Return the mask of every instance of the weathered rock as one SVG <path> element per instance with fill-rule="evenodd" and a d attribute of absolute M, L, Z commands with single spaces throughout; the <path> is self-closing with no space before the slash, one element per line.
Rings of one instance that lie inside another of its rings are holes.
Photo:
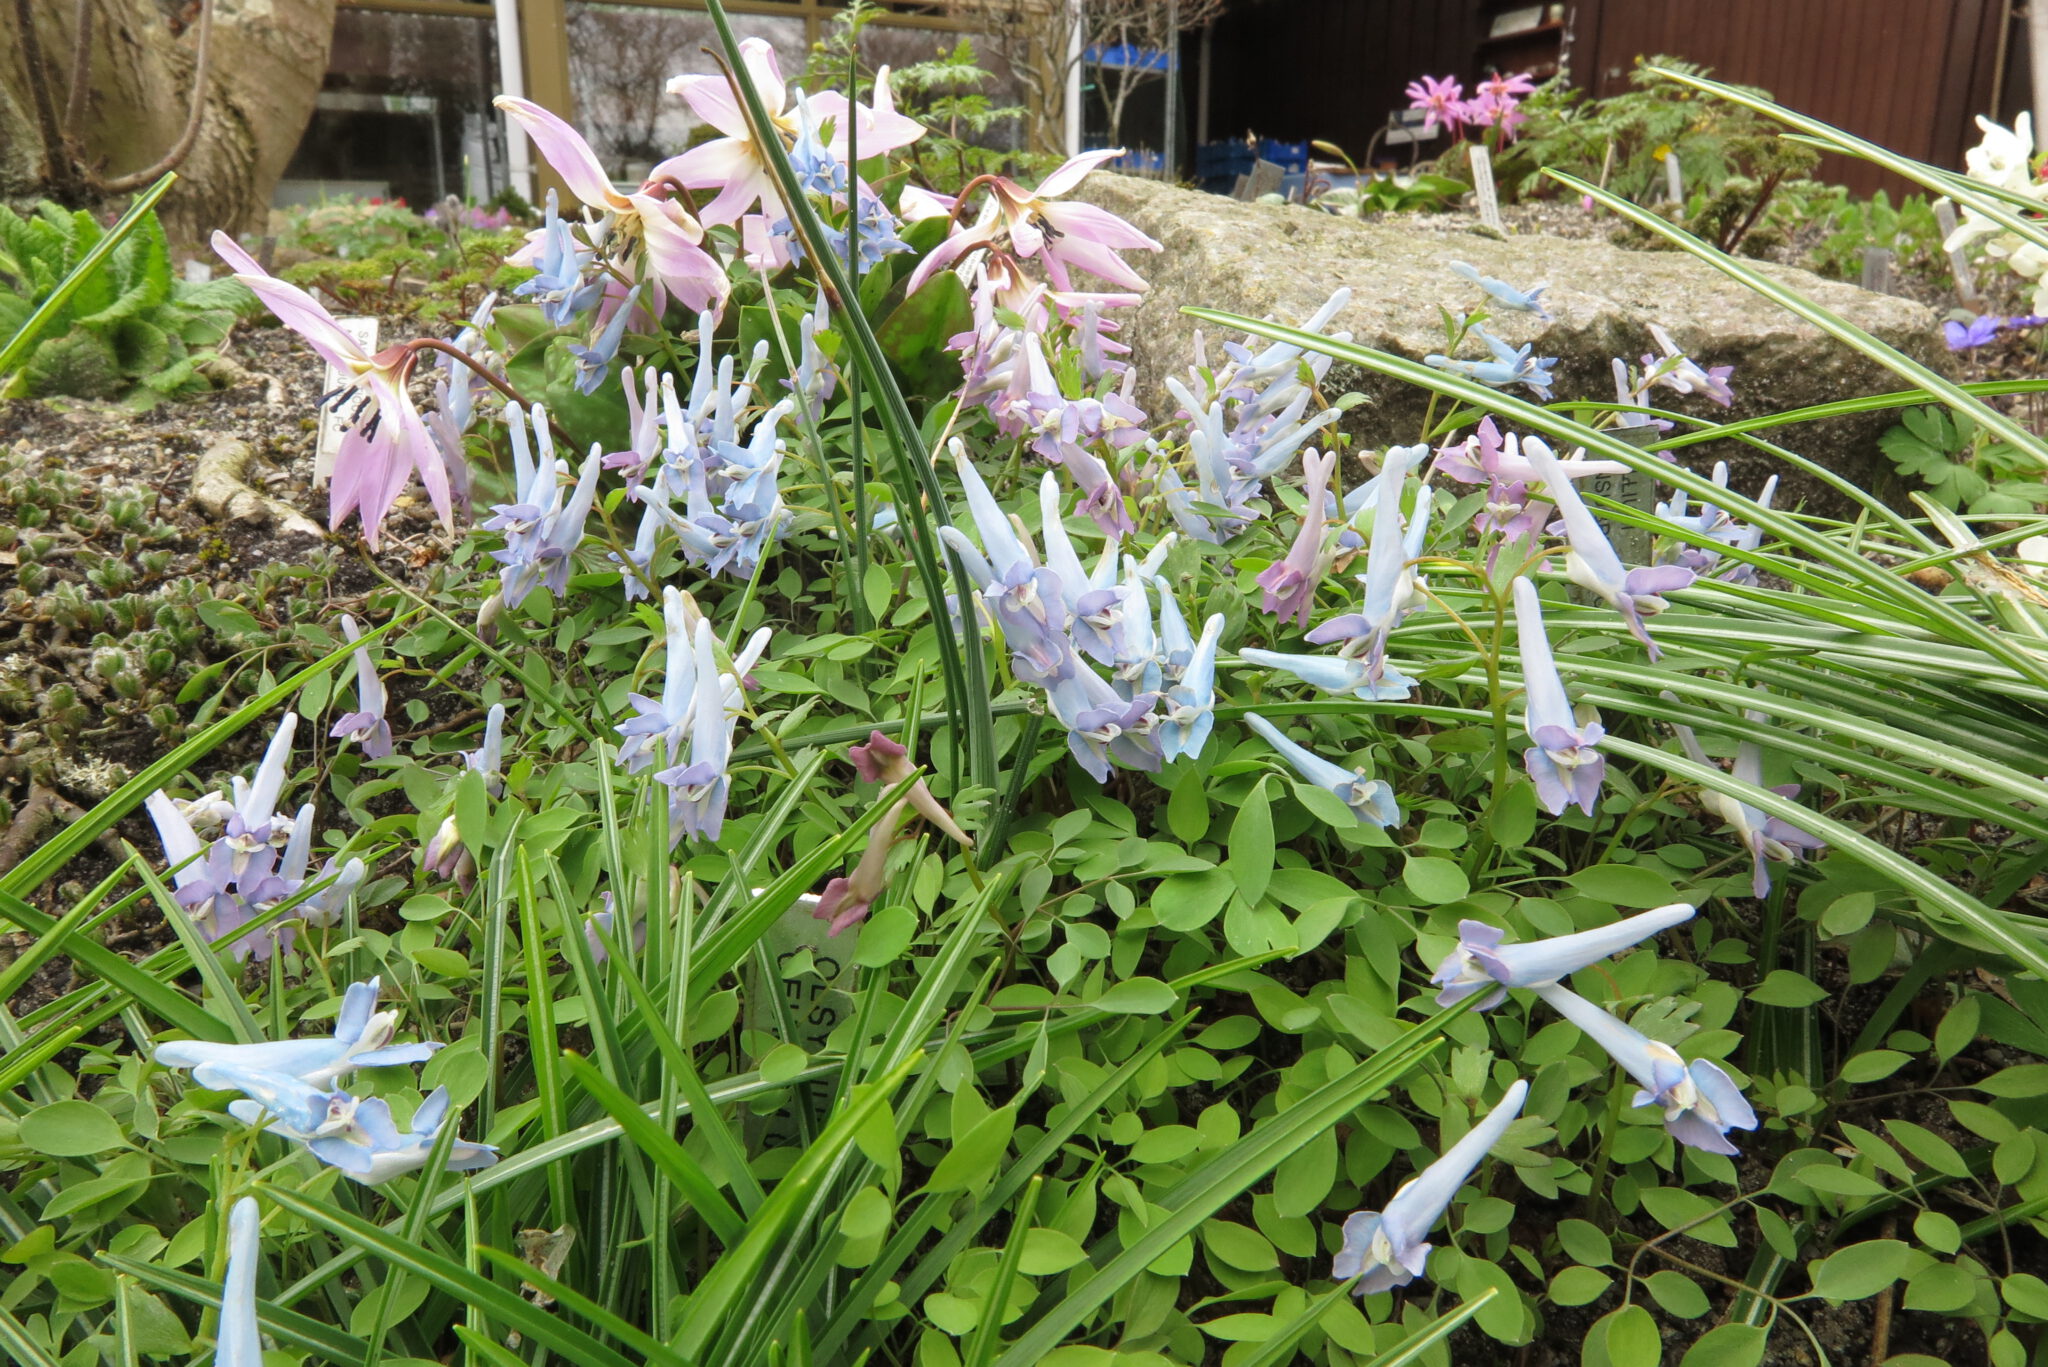
<path fill-rule="evenodd" d="M 1522 288 L 1547 280 L 1548 324 L 1529 313 L 1496 312 L 1488 328 L 1516 345 L 1534 341 L 1537 355 L 1558 357 L 1556 397 L 1612 400 L 1611 358 L 1655 352 L 1646 324 L 1658 322 L 1703 365 L 1733 364 L 1734 409 L 1659 390 L 1659 405 L 1722 419 L 1754 416 L 1907 387 L 1902 380 L 1797 317 L 1683 252 L 1623 250 L 1604 240 L 1522 235 L 1501 241 L 1468 229 L 1472 220 L 1440 215 L 1361 223 L 1291 207 L 1243 203 L 1136 178 L 1097 173 L 1082 192 L 1163 243 L 1163 253 L 1131 257 L 1152 285 L 1142 306 L 1122 314 L 1151 412 L 1168 410 L 1162 377 L 1186 372 L 1197 322 L 1178 310 L 1190 303 L 1294 324 L 1312 314 L 1339 285 L 1352 288 L 1352 300 L 1331 325 L 1361 344 L 1418 360 L 1445 345 L 1437 306 L 1477 309 L 1482 294 L 1445 267 L 1459 259 Z M 1872 293 L 1784 266 L 1751 263 L 1906 354 L 1946 372 L 1951 368 L 1932 311 L 1911 301 Z M 1875 443 L 1896 415 L 1877 413 L 1760 433 L 1870 488 L 1890 469 Z M 1349 427 L 1368 444 L 1415 440 L 1428 402 L 1421 390 L 1341 365 L 1332 374 L 1333 393 L 1356 388 L 1374 401 L 1352 411 Z M 1686 463 L 1706 469 L 1716 458 L 1729 460 L 1737 487 L 1753 492 L 1767 473 L 1784 474 L 1788 499 L 1829 514 L 1844 512 L 1847 501 L 1817 481 L 1791 475 L 1782 462 L 1732 440 L 1686 448 Z M 1459 354 L 1483 355 L 1475 342 Z"/>

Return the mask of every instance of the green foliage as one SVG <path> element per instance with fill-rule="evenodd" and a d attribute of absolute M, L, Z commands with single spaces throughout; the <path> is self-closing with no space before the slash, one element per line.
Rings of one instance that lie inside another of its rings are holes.
<path fill-rule="evenodd" d="M 1966 415 L 1933 406 L 1905 410 L 1899 422 L 1880 436 L 1879 447 L 1902 475 L 1925 488 L 1927 495 L 1944 508 L 1987 517 L 2032 515 L 2048 503 L 2048 485 L 2041 480 L 2038 463 L 2011 443 L 1997 440 Z"/>
<path fill-rule="evenodd" d="M 1906 195 L 1895 208 L 1882 188 L 1867 199 L 1859 199 L 1836 186 L 1829 197 L 1812 204 L 1807 216 L 1826 216 L 1828 235 L 1812 249 L 1809 260 L 1813 269 L 1832 278 L 1851 281 L 1860 280 L 1865 248 L 1883 248 L 1894 252 L 1898 269 L 1931 281 L 1945 289 L 1954 287 L 1948 254 L 1942 250 L 1942 233 L 1930 202 L 1925 195 Z"/>
<path fill-rule="evenodd" d="M 200 368 L 240 314 L 254 305 L 248 291 L 230 279 L 193 284 L 174 275 L 162 227 L 153 212 L 145 214 L 98 268 L 88 275 L 41 332 L 16 373 L 0 378 L 0 395 L 17 398 L 50 395 L 121 400 L 137 408 L 211 388 Z M 104 232 L 90 214 L 44 202 L 26 218 L 0 205 L 0 336 L 14 335 L 99 242 Z"/>

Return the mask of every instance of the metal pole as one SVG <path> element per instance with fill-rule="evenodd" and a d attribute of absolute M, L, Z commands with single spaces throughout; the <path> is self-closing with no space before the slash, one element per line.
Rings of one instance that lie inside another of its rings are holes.
<path fill-rule="evenodd" d="M 1068 157 L 1078 156 L 1081 150 L 1083 121 L 1083 69 L 1086 43 L 1084 0 L 1069 0 L 1071 27 L 1067 57 L 1065 109 L 1065 150 Z"/>
<path fill-rule="evenodd" d="M 1170 179 L 1177 178 L 1180 111 L 1180 35 L 1178 23 L 1178 0 L 1169 0 L 1168 7 L 1169 32 L 1167 45 L 1166 102 L 1163 158 L 1165 175 Z"/>
<path fill-rule="evenodd" d="M 500 93 L 520 98 L 525 97 L 523 50 L 518 0 L 493 0 L 494 25 L 497 42 Z M 504 132 L 507 155 L 507 171 L 510 187 L 530 203 L 535 195 L 530 146 L 525 134 L 509 116 L 500 114 L 498 118 Z"/>

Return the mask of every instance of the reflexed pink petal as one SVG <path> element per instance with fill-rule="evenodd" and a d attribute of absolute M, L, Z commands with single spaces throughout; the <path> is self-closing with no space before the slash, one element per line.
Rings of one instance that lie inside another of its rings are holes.
<path fill-rule="evenodd" d="M 724 182 L 717 196 L 700 209 L 700 217 L 705 224 L 714 226 L 734 223 L 757 203 L 781 218 L 779 197 L 773 180 L 765 165 L 750 159 L 743 169 Z"/>
<path fill-rule="evenodd" d="M 493 103 L 520 123 L 550 166 L 559 174 L 569 191 L 584 203 L 598 210 L 622 207 L 611 180 L 582 136 L 561 118 L 529 100 L 500 95 Z"/>
<path fill-rule="evenodd" d="M 1058 197 L 1073 189 L 1091 171 L 1106 162 L 1125 155 L 1123 148 L 1085 152 L 1067 161 L 1044 179 L 1033 194 L 1041 199 Z"/>
<path fill-rule="evenodd" d="M 689 75 L 675 77 L 667 85 L 668 92 L 680 97 L 698 117 L 729 137 L 745 139 L 749 132 L 748 125 L 739 105 L 723 75 Z"/>
<path fill-rule="evenodd" d="M 907 223 L 950 214 L 957 200 L 953 197 L 935 193 L 912 185 L 905 185 L 901 192 L 898 205 L 899 216 Z"/>
<path fill-rule="evenodd" d="M 1121 250 L 1139 249 L 1161 251 L 1161 244 L 1119 217 L 1091 204 L 1076 202 L 1044 205 L 1040 210 L 1041 216 L 1063 234 Z"/>
<path fill-rule="evenodd" d="M 1062 239 L 1053 245 L 1044 258 L 1048 274 L 1059 289 L 1069 288 L 1065 268 L 1070 266 L 1084 269 L 1110 283 L 1134 290 L 1144 290 L 1147 286 L 1145 280 L 1111 250 L 1087 239 Z"/>
<path fill-rule="evenodd" d="M 787 89 L 779 67 L 779 60 L 773 47 L 766 39 L 755 37 L 743 40 L 740 45 L 741 57 L 754 81 L 761 100 L 771 117 L 780 116 L 788 105 Z"/>
<path fill-rule="evenodd" d="M 344 435 L 336 460 L 330 494 L 330 528 L 337 531 L 351 511 L 359 513 L 365 540 L 373 552 L 378 549 L 381 522 L 411 473 L 407 457 L 394 449 L 395 425 L 380 423 L 375 439 L 364 439 L 360 427 L 352 428 Z"/>
<path fill-rule="evenodd" d="M 649 174 L 649 182 L 670 179 L 690 189 L 724 185 L 737 176 L 743 175 L 756 161 L 752 144 L 742 138 L 728 137 L 709 141 L 656 165 Z"/>
<path fill-rule="evenodd" d="M 861 104 L 859 112 L 858 154 L 863 160 L 908 146 L 924 135 L 926 129 L 914 120 L 890 110 L 884 111 Z M 846 111 L 848 102 L 842 92 L 830 91 L 811 98 L 811 107 L 821 121 L 828 120 L 834 125 L 829 150 L 843 160 L 848 152 Z"/>
<path fill-rule="evenodd" d="M 325 308 L 299 287 L 271 277 L 227 234 L 216 231 L 211 242 L 215 252 L 228 262 L 238 278 L 290 329 L 305 339 L 322 358 L 343 372 L 353 373 L 369 362 L 366 354 Z"/>
<path fill-rule="evenodd" d="M 748 258 L 748 264 L 772 275 L 787 266 L 791 259 L 789 239 L 772 234 L 766 215 L 756 213 L 747 215 L 741 219 L 742 244 Z"/>
<path fill-rule="evenodd" d="M 956 233 L 942 242 L 925 257 L 906 285 L 906 294 L 915 293 L 931 276 L 949 267 L 967 252 L 989 245 L 989 236 L 978 229 Z"/>

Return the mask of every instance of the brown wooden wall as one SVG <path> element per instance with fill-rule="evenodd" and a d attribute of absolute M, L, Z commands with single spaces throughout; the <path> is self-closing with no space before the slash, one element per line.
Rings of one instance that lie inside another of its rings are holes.
<path fill-rule="evenodd" d="M 1723 79 L 1764 88 L 1785 104 L 1917 158 L 1960 168 L 1962 150 L 1976 141 L 1973 114 L 2024 106 L 2025 94 L 1994 78 L 2008 0 L 1576 0 L 1570 64 L 1574 78 L 1598 95 L 1625 90 L 1635 57 L 1666 54 L 1706 65 Z M 1212 140 L 1256 133 L 1292 141 L 1314 137 L 1334 140 L 1358 157 L 1389 111 L 1406 103 L 1402 87 L 1423 73 L 1477 77 L 1485 0 L 1238 0 L 1216 24 L 1208 127 Z M 1898 183 L 1860 163 L 1830 161 L 1823 174 L 1863 191 Z M 2024 22 L 2014 22 L 2005 61 L 2025 81 Z"/>
<path fill-rule="evenodd" d="M 1972 117 L 1992 110 L 2000 31 L 2009 7 L 2005 0 L 1719 0 L 1709 8 L 1689 0 L 1582 0 L 1574 75 L 1596 95 L 1626 90 L 1635 57 L 1668 54 L 1711 67 L 1716 77 L 1769 90 L 1781 103 L 1917 159 L 1960 168 L 1962 150 L 1977 141 Z M 1830 159 L 1820 174 L 1864 192 L 1884 185 L 1896 192 L 1900 183 L 1861 162 Z"/>
<path fill-rule="evenodd" d="M 1407 103 L 1402 88 L 1420 75 L 1463 71 L 1471 65 L 1479 35 L 1481 0 L 1238 0 L 1219 19 L 1211 42 L 1212 78 L 1208 133 L 1213 140 L 1242 137 L 1247 131 L 1288 141 L 1322 138 L 1336 143 L 1361 160 L 1374 133 L 1385 124 L 1388 112 Z"/>

